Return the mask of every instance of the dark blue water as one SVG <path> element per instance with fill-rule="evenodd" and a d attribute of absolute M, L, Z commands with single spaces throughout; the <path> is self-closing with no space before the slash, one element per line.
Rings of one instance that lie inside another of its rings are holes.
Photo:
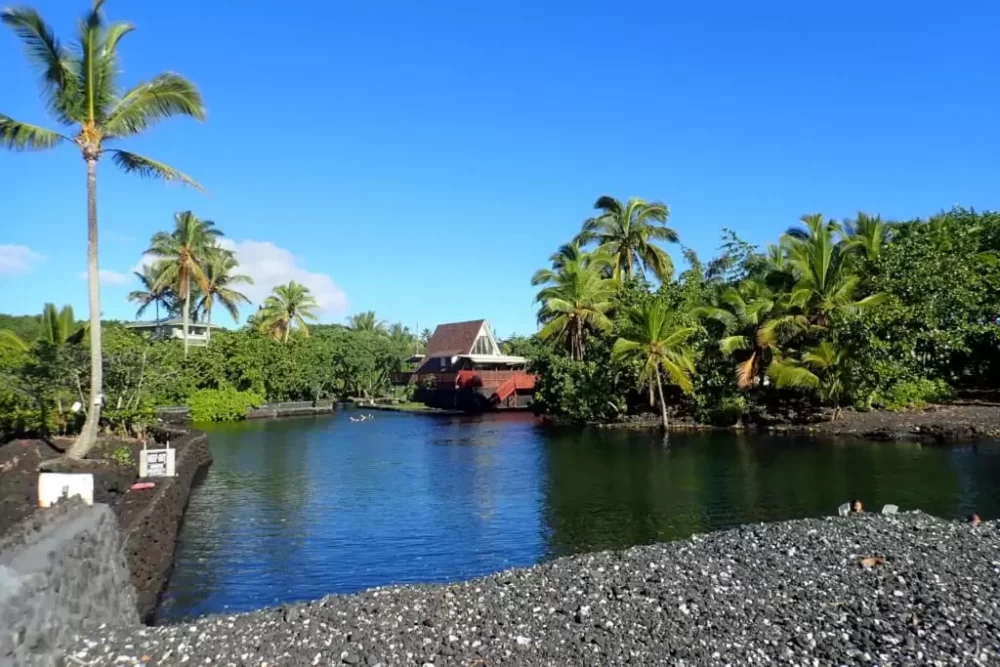
<path fill-rule="evenodd" d="M 209 430 L 214 463 L 192 496 L 179 540 L 177 563 L 157 618 L 167 620 L 213 612 L 244 610 L 386 584 L 463 579 L 566 554 L 668 540 L 743 523 L 831 514 L 840 503 L 858 497 L 871 509 L 888 502 L 953 518 L 976 510 L 987 518 L 1000 515 L 1000 446 L 988 443 L 951 449 L 907 443 L 822 442 L 806 438 L 716 434 L 671 436 L 669 448 L 656 433 L 540 429 L 529 415 L 487 415 L 480 417 L 434 417 L 378 412 L 373 423 L 351 423 L 346 412 L 335 416 L 230 424 Z"/>

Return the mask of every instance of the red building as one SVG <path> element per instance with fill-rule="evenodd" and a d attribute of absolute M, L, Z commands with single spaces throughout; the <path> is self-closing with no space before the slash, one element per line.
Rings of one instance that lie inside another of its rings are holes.
<path fill-rule="evenodd" d="M 527 360 L 522 357 L 503 354 L 486 319 L 470 321 L 444 324 L 437 326 L 410 380 L 419 386 L 416 398 L 433 407 L 478 410 L 524 408 L 530 406 L 536 377 L 526 372 Z"/>

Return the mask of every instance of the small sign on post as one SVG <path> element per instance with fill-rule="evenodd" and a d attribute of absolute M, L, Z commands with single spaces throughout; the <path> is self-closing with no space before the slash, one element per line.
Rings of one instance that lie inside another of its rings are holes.
<path fill-rule="evenodd" d="M 175 459 L 176 449 L 167 447 L 166 449 L 144 449 L 140 451 L 139 474 L 140 478 L 153 477 L 171 477 L 175 476 Z"/>

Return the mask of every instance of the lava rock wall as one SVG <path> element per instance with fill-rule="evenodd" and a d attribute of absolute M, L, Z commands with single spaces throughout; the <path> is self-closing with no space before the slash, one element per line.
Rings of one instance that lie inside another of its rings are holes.
<path fill-rule="evenodd" d="M 122 546 L 117 517 L 107 505 L 86 506 L 80 500 L 70 500 L 44 511 L 37 512 L 9 532 L 0 543 L 0 665 L 55 665 L 74 635 L 91 634 L 104 624 L 110 627 L 137 626 L 136 598 Z"/>

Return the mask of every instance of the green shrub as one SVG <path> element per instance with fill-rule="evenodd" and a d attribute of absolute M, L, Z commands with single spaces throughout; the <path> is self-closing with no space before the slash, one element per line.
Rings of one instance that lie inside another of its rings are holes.
<path fill-rule="evenodd" d="M 923 378 L 915 380 L 906 380 L 894 384 L 876 397 L 875 403 L 893 411 L 922 408 L 928 404 L 946 400 L 952 396 L 952 391 L 947 383 L 942 380 L 933 380 Z"/>
<path fill-rule="evenodd" d="M 110 458 L 113 462 L 125 467 L 134 467 L 135 462 L 131 448 L 125 445 L 123 445 L 116 448 L 111 455 Z"/>
<path fill-rule="evenodd" d="M 227 387 L 219 389 L 204 389 L 194 392 L 189 398 L 187 404 L 191 411 L 192 422 L 225 421 L 240 420 L 245 419 L 249 410 L 262 404 L 264 400 L 259 394 L 249 391 L 240 391 L 232 387 Z"/>
<path fill-rule="evenodd" d="M 156 417 L 155 410 L 151 407 L 141 407 L 133 409 L 107 409 L 102 411 L 100 421 L 101 431 L 106 434 L 125 437 L 142 438 L 146 436 L 155 422 Z"/>

